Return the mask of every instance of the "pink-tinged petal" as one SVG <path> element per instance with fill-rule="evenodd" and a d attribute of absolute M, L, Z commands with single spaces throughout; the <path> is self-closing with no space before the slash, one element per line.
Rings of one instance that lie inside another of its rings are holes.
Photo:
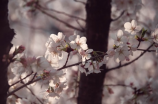
<path fill-rule="evenodd" d="M 132 30 L 129 29 L 125 29 L 125 31 L 131 34 Z"/>
<path fill-rule="evenodd" d="M 125 59 L 125 56 L 122 54 L 119 55 L 119 60 L 122 61 L 126 60 Z"/>
<path fill-rule="evenodd" d="M 135 31 L 138 32 L 143 28 L 140 26 L 136 26 Z"/>
<path fill-rule="evenodd" d="M 93 49 L 89 49 L 85 52 L 88 53 L 94 52 L 93 51 Z"/>
<path fill-rule="evenodd" d="M 75 41 L 77 43 L 79 43 L 80 39 L 80 37 L 81 36 L 77 35 Z"/>
<path fill-rule="evenodd" d="M 87 62 L 84 67 L 84 68 L 88 68 L 90 66 L 90 62 Z"/>
<path fill-rule="evenodd" d="M 122 53 L 126 56 L 129 56 L 129 51 L 125 51 Z"/>
<path fill-rule="evenodd" d="M 58 35 L 58 39 L 62 41 L 65 39 L 65 35 L 61 32 L 59 32 Z"/>
<path fill-rule="evenodd" d="M 133 21 L 132 19 L 131 24 L 134 29 L 137 25 L 137 22 L 134 20 Z"/>
<path fill-rule="evenodd" d="M 132 31 L 131 34 L 132 35 L 136 35 L 136 31 Z"/>
<path fill-rule="evenodd" d="M 85 64 L 86 58 L 85 56 L 84 56 L 82 56 L 82 62 L 84 62 Z"/>
<path fill-rule="evenodd" d="M 74 41 L 72 41 L 70 42 L 70 46 L 72 49 L 76 49 L 77 45 Z"/>
<path fill-rule="evenodd" d="M 89 54 L 88 53 L 86 57 L 85 57 L 87 60 L 91 58 L 91 55 Z"/>
<path fill-rule="evenodd" d="M 123 43 L 127 43 L 128 40 L 126 36 L 123 36 L 121 39 L 121 40 Z"/>
<path fill-rule="evenodd" d="M 79 41 L 79 43 L 84 44 L 86 44 L 87 39 L 85 38 L 87 37 L 81 37 Z"/>
<path fill-rule="evenodd" d="M 88 48 L 87 44 L 83 44 L 80 46 L 83 50 L 87 50 Z"/>
<path fill-rule="evenodd" d="M 90 65 L 88 68 L 89 71 L 93 71 L 93 65 Z"/>
<path fill-rule="evenodd" d="M 102 71 L 98 70 L 94 70 L 94 73 L 100 73 Z"/>
<path fill-rule="evenodd" d="M 52 34 L 51 33 L 50 38 L 54 39 L 52 38 L 57 37 L 56 34 Z"/>
<path fill-rule="evenodd" d="M 123 31 L 122 30 L 118 30 L 117 35 L 117 37 L 119 37 L 123 36 Z"/>
<path fill-rule="evenodd" d="M 131 27 L 132 27 L 130 22 L 126 22 L 124 25 L 125 30 L 126 29 L 129 29 L 130 31 Z"/>

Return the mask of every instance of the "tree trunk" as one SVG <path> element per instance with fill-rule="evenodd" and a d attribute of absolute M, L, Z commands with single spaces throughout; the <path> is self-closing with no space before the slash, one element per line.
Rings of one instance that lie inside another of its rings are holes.
<path fill-rule="evenodd" d="M 95 50 L 96 51 L 101 51 L 106 52 L 107 50 L 108 42 L 108 38 L 109 30 L 111 19 L 111 0 L 87 0 L 86 9 L 87 14 L 86 25 L 86 29 L 87 41 L 88 47 Z M 101 73 L 97 74 L 91 74 L 87 76 L 84 75 L 86 74 L 81 74 L 79 85 L 79 93 L 77 101 L 78 99 L 78 104 L 101 104 L 102 102 L 102 100 L 103 84 L 106 72 L 106 68 L 104 65 L 102 69 L 104 69 Z"/>
<path fill-rule="evenodd" d="M 6 59 L 8 55 L 10 49 L 12 45 L 11 43 L 10 43 L 13 38 L 14 34 L 14 33 L 12 29 L 10 29 L 8 19 L 8 0 L 0 0 L 0 8 L 1 6 L 0 13 L 0 104 L 6 104 L 7 94 L 8 88 L 9 88 L 8 84 L 7 75 L 7 68 L 9 64 L 7 63 L 9 63 L 7 59 Z"/>

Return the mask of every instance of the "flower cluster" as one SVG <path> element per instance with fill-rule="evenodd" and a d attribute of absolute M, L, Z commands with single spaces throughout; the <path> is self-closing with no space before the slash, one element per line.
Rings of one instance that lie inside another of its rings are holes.
<path fill-rule="evenodd" d="M 46 84 L 47 82 L 47 88 L 46 88 L 44 96 L 46 99 L 50 97 L 57 99 L 64 93 L 62 92 L 68 88 L 67 78 L 65 76 L 67 72 L 66 69 L 68 67 L 67 63 L 76 55 L 78 56 L 80 62 L 78 63 L 73 66 L 77 65 L 78 69 L 81 73 L 85 73 L 87 75 L 93 73 L 100 73 L 102 69 L 100 69 L 103 64 L 107 64 L 108 60 L 113 57 L 115 60 L 120 62 L 123 61 L 129 61 L 130 59 L 129 55 L 133 56 L 133 51 L 137 50 L 141 42 L 147 41 L 151 41 L 155 43 L 154 46 L 157 51 L 158 43 L 158 29 L 157 29 L 152 33 L 151 37 L 146 37 L 146 32 L 148 31 L 144 29 L 137 25 L 137 23 L 134 19 L 130 22 L 126 22 L 124 25 L 124 31 L 119 29 L 114 39 L 114 43 L 113 48 L 110 49 L 106 52 L 94 51 L 93 49 L 89 49 L 87 43 L 86 45 L 87 40 L 86 37 L 79 37 L 81 36 L 75 34 L 71 36 L 70 36 L 68 41 L 66 41 L 66 37 L 63 33 L 59 32 L 56 36 L 56 34 L 51 34 L 48 40 L 45 45 L 47 49 L 44 56 L 33 57 L 31 56 L 27 56 L 24 52 L 25 47 L 21 46 L 16 48 L 13 54 L 13 57 L 12 62 L 10 66 L 12 74 L 12 78 L 9 78 L 10 90 L 11 91 L 28 82 L 34 81 L 36 79 L 40 79 L 42 84 Z M 65 64 L 59 67 L 60 66 L 54 66 L 54 62 L 59 63 L 65 56 L 66 57 Z M 19 99 L 17 100 L 17 104 L 21 104 L 21 102 L 34 102 L 26 98 L 24 99 Z M 18 79 L 23 79 L 24 77 L 24 80 L 18 81 L 22 83 L 13 84 L 16 83 Z M 22 96 L 21 93 L 17 92 L 15 96 Z M 26 78 L 25 77 L 30 74 L 31 75 Z M 137 90 L 135 94 L 139 93 Z M 57 59 L 56 62 L 53 60 Z M 64 53 L 67 53 L 66 56 L 65 55 Z M 19 91 L 23 92 L 22 90 Z"/>

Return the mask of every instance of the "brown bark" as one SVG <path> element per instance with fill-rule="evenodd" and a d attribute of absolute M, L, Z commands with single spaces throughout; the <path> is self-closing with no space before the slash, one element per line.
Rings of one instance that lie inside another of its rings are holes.
<path fill-rule="evenodd" d="M 1 6 L 0 13 L 0 104 L 6 104 L 7 92 L 9 87 L 8 85 L 7 74 L 7 70 L 8 64 L 7 60 L 5 60 L 9 52 L 10 48 L 13 45 L 10 43 L 14 35 L 14 33 L 12 29 L 10 29 L 8 19 L 8 0 L 0 0 L 0 8 Z"/>
<path fill-rule="evenodd" d="M 87 0 L 86 9 L 87 14 L 86 25 L 87 45 L 88 43 L 89 48 L 93 49 L 96 51 L 101 51 L 105 52 L 107 51 L 108 41 L 108 37 L 110 24 L 111 20 L 110 15 L 111 17 L 111 0 Z M 79 95 L 77 101 L 78 99 L 78 104 L 101 104 L 102 102 L 102 100 L 103 84 L 106 72 L 106 67 L 104 66 L 101 68 L 104 69 L 101 73 L 97 74 L 91 74 L 87 76 L 84 75 L 86 74 L 81 74 L 79 85 Z"/>

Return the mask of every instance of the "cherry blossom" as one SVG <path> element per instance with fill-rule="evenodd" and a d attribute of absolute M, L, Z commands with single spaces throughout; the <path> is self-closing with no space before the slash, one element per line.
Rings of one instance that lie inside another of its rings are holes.
<path fill-rule="evenodd" d="M 80 48 L 78 51 L 79 51 L 79 53 L 82 57 L 82 62 L 85 63 L 85 61 L 91 58 L 91 54 L 89 54 L 93 52 L 93 49 L 89 49 L 85 51 L 84 50 Z"/>
<path fill-rule="evenodd" d="M 79 35 L 77 35 L 75 40 L 70 42 L 70 45 L 72 49 L 77 49 L 77 50 L 81 48 L 84 50 L 87 50 L 88 48 L 87 44 L 86 43 L 87 40 L 86 37 L 81 37 L 81 39 Z"/>
<path fill-rule="evenodd" d="M 128 40 L 126 36 L 123 35 L 123 31 L 122 30 L 118 30 L 117 34 L 115 40 L 114 38 L 115 45 L 124 44 L 122 43 L 126 44 Z"/>
<path fill-rule="evenodd" d="M 134 20 L 132 20 L 130 24 L 130 22 L 126 22 L 124 25 L 125 31 L 126 31 L 132 35 L 134 35 L 141 30 L 141 27 L 136 24 L 138 23 Z"/>
<path fill-rule="evenodd" d="M 126 46 L 119 46 L 116 50 L 116 52 L 114 56 L 116 60 L 117 58 L 121 61 L 124 61 L 126 58 L 128 60 L 129 59 L 128 56 L 130 55 L 128 49 L 128 47 Z"/>
<path fill-rule="evenodd" d="M 156 29 L 155 30 L 152 34 L 153 40 L 155 43 L 158 43 L 158 28 Z"/>

